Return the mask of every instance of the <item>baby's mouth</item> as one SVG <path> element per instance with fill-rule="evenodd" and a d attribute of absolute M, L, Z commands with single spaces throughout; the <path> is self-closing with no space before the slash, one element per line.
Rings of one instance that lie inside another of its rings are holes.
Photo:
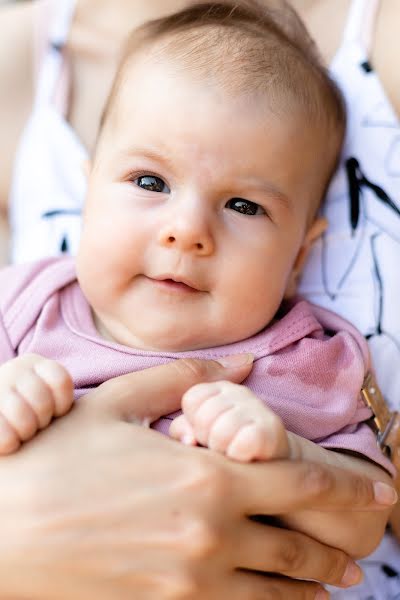
<path fill-rule="evenodd" d="M 161 275 L 163 276 L 151 277 L 147 277 L 157 285 L 160 289 L 164 289 L 166 291 L 186 293 L 194 293 L 203 291 L 193 282 L 187 278 L 179 277 L 175 277 L 168 275 Z"/>

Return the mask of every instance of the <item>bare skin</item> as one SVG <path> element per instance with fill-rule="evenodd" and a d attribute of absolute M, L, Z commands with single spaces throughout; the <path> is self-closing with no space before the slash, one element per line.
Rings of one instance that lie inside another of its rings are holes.
<path fill-rule="evenodd" d="M 395 0 L 384 0 L 380 4 L 372 47 L 370 59 L 374 69 L 378 74 L 384 88 L 398 116 L 400 116 L 400 75 L 397 62 L 400 50 L 400 43 L 397 26 L 400 16 L 400 4 Z M 327 0 L 289 0 L 292 5 L 302 18 L 318 46 L 326 64 L 330 63 L 339 47 L 351 0 L 337 0 L 334 4 Z"/>
<path fill-rule="evenodd" d="M 185 431 L 191 433 L 192 439 L 217 452 L 225 453 L 230 459 L 247 462 L 257 459 L 264 461 L 288 458 L 293 461 L 313 461 L 360 471 L 377 481 L 390 483 L 389 477 L 377 467 L 367 462 L 325 450 L 302 438 L 286 431 L 280 418 L 271 411 L 246 387 L 226 381 L 211 382 L 192 387 L 173 408 L 178 408 L 182 404 L 183 414 L 171 424 L 170 435 L 181 440 Z M 3 364 L 0 368 L 0 456 L 16 452 L 23 442 L 29 441 L 38 433 L 51 424 L 53 418 L 64 416 L 73 407 L 73 383 L 66 369 L 55 361 L 33 354 L 25 354 Z M 321 513 L 315 511 L 297 511 L 291 515 L 280 515 L 281 521 L 323 543 L 340 548 L 355 558 L 361 558 L 374 550 L 382 537 L 388 516 L 386 510 L 372 516 L 368 511 L 361 512 Z M 250 370 L 252 361 L 244 356 L 243 372 Z M 263 481 L 268 481 L 269 471 L 268 467 L 265 474 L 260 474 Z M 350 536 L 346 533 L 356 529 L 359 536 Z M 222 411 L 222 422 L 217 418 Z"/>
<path fill-rule="evenodd" d="M 4 485 L 0 505 L 0 586 L 1 596 L 8 599 L 55 600 L 129 600 L 179 600 L 219 600 L 226 597 L 235 600 L 255 600 L 266 597 L 274 599 L 313 600 L 322 588 L 316 583 L 287 578 L 313 578 L 342 587 L 356 582 L 360 575 L 359 570 L 343 551 L 329 547 L 303 534 L 247 520 L 247 515 L 333 510 L 339 515 L 344 511 L 357 515 L 373 511 L 378 517 L 383 507 L 374 500 L 379 489 L 371 480 L 346 469 L 305 461 L 273 461 L 261 464 L 242 465 L 205 449 L 190 448 L 132 423 L 147 417 L 151 420 L 176 408 L 183 393 L 196 383 L 226 379 L 238 382 L 246 376 L 250 366 L 222 367 L 219 363 L 182 360 L 106 382 L 74 407 L 72 411 L 15 454 L 0 462 L 0 478 Z M 275 572 L 274 576 L 264 578 L 252 570 Z"/>

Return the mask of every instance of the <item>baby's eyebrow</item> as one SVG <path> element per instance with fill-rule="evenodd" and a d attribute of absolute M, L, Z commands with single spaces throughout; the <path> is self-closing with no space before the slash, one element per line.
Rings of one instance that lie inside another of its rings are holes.
<path fill-rule="evenodd" d="M 158 149 L 150 147 L 144 147 L 134 146 L 136 147 L 125 148 L 121 150 L 118 154 L 118 159 L 125 158 L 131 158 L 136 157 L 145 158 L 150 160 L 164 165 L 171 168 L 173 164 L 168 155 L 168 153 Z"/>
<path fill-rule="evenodd" d="M 291 203 L 289 197 L 278 187 L 270 181 L 260 178 L 255 178 L 253 177 L 246 180 L 245 181 L 247 184 L 258 188 L 265 192 L 269 195 L 273 197 L 282 204 L 283 208 L 291 209 Z"/>

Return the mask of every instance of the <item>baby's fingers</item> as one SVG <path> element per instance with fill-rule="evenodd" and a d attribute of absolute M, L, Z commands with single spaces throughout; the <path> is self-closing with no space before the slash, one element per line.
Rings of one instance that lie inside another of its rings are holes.
<path fill-rule="evenodd" d="M 249 462 L 255 460 L 266 460 L 282 458 L 287 458 L 289 454 L 288 440 L 286 432 L 283 425 L 268 428 L 265 424 L 249 423 L 242 426 L 233 438 L 226 451 L 227 456 L 232 459 L 243 462 Z"/>
<path fill-rule="evenodd" d="M 21 441 L 27 441 L 33 437 L 39 427 L 39 421 L 34 411 L 27 401 L 23 398 L 16 388 L 8 387 L 1 392 L 0 407 L 0 453 L 7 454 L 16 450 L 19 446 Z"/>
<path fill-rule="evenodd" d="M 172 438 L 177 440 L 187 445 L 196 445 L 196 440 L 194 436 L 193 430 L 190 424 L 183 414 L 173 420 L 170 426 L 169 430 L 169 434 Z"/>
<path fill-rule="evenodd" d="M 15 390 L 19 395 L 32 409 L 37 419 L 38 429 L 42 429 L 48 426 L 53 417 L 65 414 L 71 404 L 71 395 L 68 389 L 67 379 L 64 374 L 64 368 L 60 371 L 57 364 L 52 361 L 43 360 L 34 365 L 31 369 L 26 369 L 18 379 L 15 385 Z"/>
<path fill-rule="evenodd" d="M 0 455 L 5 455 L 10 454 L 14 452 L 19 448 L 21 444 L 20 437 L 4 416 L 0 412 Z"/>
<path fill-rule="evenodd" d="M 184 396 L 182 402 L 183 411 L 191 425 L 197 440 L 211 449 L 227 454 L 231 458 L 245 462 L 252 460 L 264 460 L 276 458 L 285 458 L 289 456 L 289 444 L 286 430 L 281 419 L 251 391 L 244 386 L 225 381 L 205 383 L 194 386 Z"/>
<path fill-rule="evenodd" d="M 54 416 L 60 416 L 66 413 L 72 405 L 73 399 L 73 387 L 71 379 L 66 370 L 56 362 L 34 354 L 26 354 L 9 361 L 0 367 L 0 454 L 8 454 L 17 450 L 21 442 L 27 441 L 33 437 L 37 431 L 48 426 Z"/>
<path fill-rule="evenodd" d="M 59 417 L 65 415 L 70 409 L 73 403 L 73 383 L 71 377 L 65 368 L 54 360 L 42 359 L 35 364 L 33 368 L 34 373 L 40 378 L 41 382 L 51 394 L 52 416 Z"/>
<path fill-rule="evenodd" d="M 230 393 L 231 389 L 228 382 L 222 381 L 220 382 L 199 384 L 189 389 L 184 395 L 182 399 L 182 409 L 186 418 L 193 430 L 195 438 L 201 445 L 210 447 L 210 438 L 211 432 L 218 418 L 226 412 L 230 410 L 235 406 Z M 223 452 L 225 447 L 213 448 L 214 449 Z"/>
<path fill-rule="evenodd" d="M 71 407 L 73 400 L 73 386 L 71 378 L 64 368 L 54 361 L 33 355 L 21 357 L 15 365 L 14 378 L 15 382 L 3 396 L 0 405 L 2 413 L 23 441 L 30 439 L 36 431 L 47 427 L 53 418 L 64 415 Z"/>

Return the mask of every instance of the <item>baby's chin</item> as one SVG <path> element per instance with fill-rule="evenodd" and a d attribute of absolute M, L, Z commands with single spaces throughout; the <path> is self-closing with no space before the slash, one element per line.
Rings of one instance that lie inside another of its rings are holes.
<path fill-rule="evenodd" d="M 124 328 L 107 323 L 95 316 L 94 320 L 96 328 L 100 336 L 110 341 L 135 349 L 152 352 L 169 353 L 182 353 L 194 352 L 213 348 L 224 347 L 243 341 L 258 333 L 264 326 L 254 331 L 246 330 L 234 331 L 232 327 L 227 327 L 225 332 L 217 331 L 212 327 L 200 327 L 197 331 L 192 329 L 189 332 L 189 327 L 179 327 L 177 323 L 172 326 L 157 329 L 147 328 Z"/>

